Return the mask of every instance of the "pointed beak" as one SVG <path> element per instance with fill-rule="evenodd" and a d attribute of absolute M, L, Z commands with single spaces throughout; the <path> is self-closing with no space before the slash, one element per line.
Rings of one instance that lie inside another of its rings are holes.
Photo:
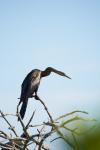
<path fill-rule="evenodd" d="M 69 78 L 67 79 L 73 79 L 69 77 L 70 76 L 65 75 L 65 77 Z"/>

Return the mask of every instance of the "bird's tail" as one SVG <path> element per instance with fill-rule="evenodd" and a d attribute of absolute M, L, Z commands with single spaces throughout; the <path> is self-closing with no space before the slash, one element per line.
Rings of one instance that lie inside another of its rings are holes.
<path fill-rule="evenodd" d="M 27 100 L 23 101 L 20 111 L 20 115 L 23 120 L 25 114 L 28 102 L 28 98 Z M 18 118 L 18 120 L 19 120 L 19 119 Z"/>

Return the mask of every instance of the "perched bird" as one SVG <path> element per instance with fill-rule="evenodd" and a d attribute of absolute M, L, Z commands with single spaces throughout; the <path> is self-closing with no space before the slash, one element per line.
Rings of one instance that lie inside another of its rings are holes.
<path fill-rule="evenodd" d="M 68 78 L 71 79 L 71 78 L 64 73 L 55 69 L 51 67 L 46 68 L 44 71 L 43 71 L 36 69 L 32 70 L 25 78 L 21 86 L 21 95 L 19 99 L 20 99 L 18 106 L 21 104 L 22 101 L 22 105 L 20 111 L 20 115 L 23 120 L 26 111 L 28 100 L 28 98 L 37 97 L 37 93 L 39 86 L 41 78 L 45 77 L 51 74 L 51 72 L 53 72 L 57 74 Z"/>

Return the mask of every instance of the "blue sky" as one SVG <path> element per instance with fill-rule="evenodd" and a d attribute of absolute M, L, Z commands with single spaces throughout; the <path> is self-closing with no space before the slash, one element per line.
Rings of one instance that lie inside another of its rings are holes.
<path fill-rule="evenodd" d="M 1 72 L 0 85 L 0 108 L 5 112 L 16 113 L 16 106 L 18 102 L 17 98 L 20 96 L 20 86 L 24 78 L 28 72 L 35 68 L 43 70 L 48 66 L 51 66 L 63 71 L 67 74 L 72 77 L 72 80 L 65 79 L 53 74 L 50 76 L 42 80 L 39 90 L 40 97 L 44 99 L 45 103 L 48 105 L 49 109 L 54 117 L 67 112 L 78 109 L 89 111 L 92 116 L 99 116 L 98 114 L 100 103 L 100 38 L 100 0 L 75 0 L 77 1 L 72 0 L 68 1 L 68 0 L 28 0 L 1 0 L 0 3 L 0 68 Z M 30 100 L 27 111 L 27 117 L 30 116 L 34 109 L 40 109 L 41 106 Z"/>

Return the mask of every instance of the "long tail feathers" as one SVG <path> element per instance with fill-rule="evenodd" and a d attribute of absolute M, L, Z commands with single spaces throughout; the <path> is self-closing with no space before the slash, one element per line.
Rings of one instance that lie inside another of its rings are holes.
<path fill-rule="evenodd" d="M 23 120 L 26 110 L 28 101 L 28 99 L 24 101 L 23 101 L 20 111 L 20 115 Z M 19 120 L 19 119 L 18 118 L 18 120 Z"/>

